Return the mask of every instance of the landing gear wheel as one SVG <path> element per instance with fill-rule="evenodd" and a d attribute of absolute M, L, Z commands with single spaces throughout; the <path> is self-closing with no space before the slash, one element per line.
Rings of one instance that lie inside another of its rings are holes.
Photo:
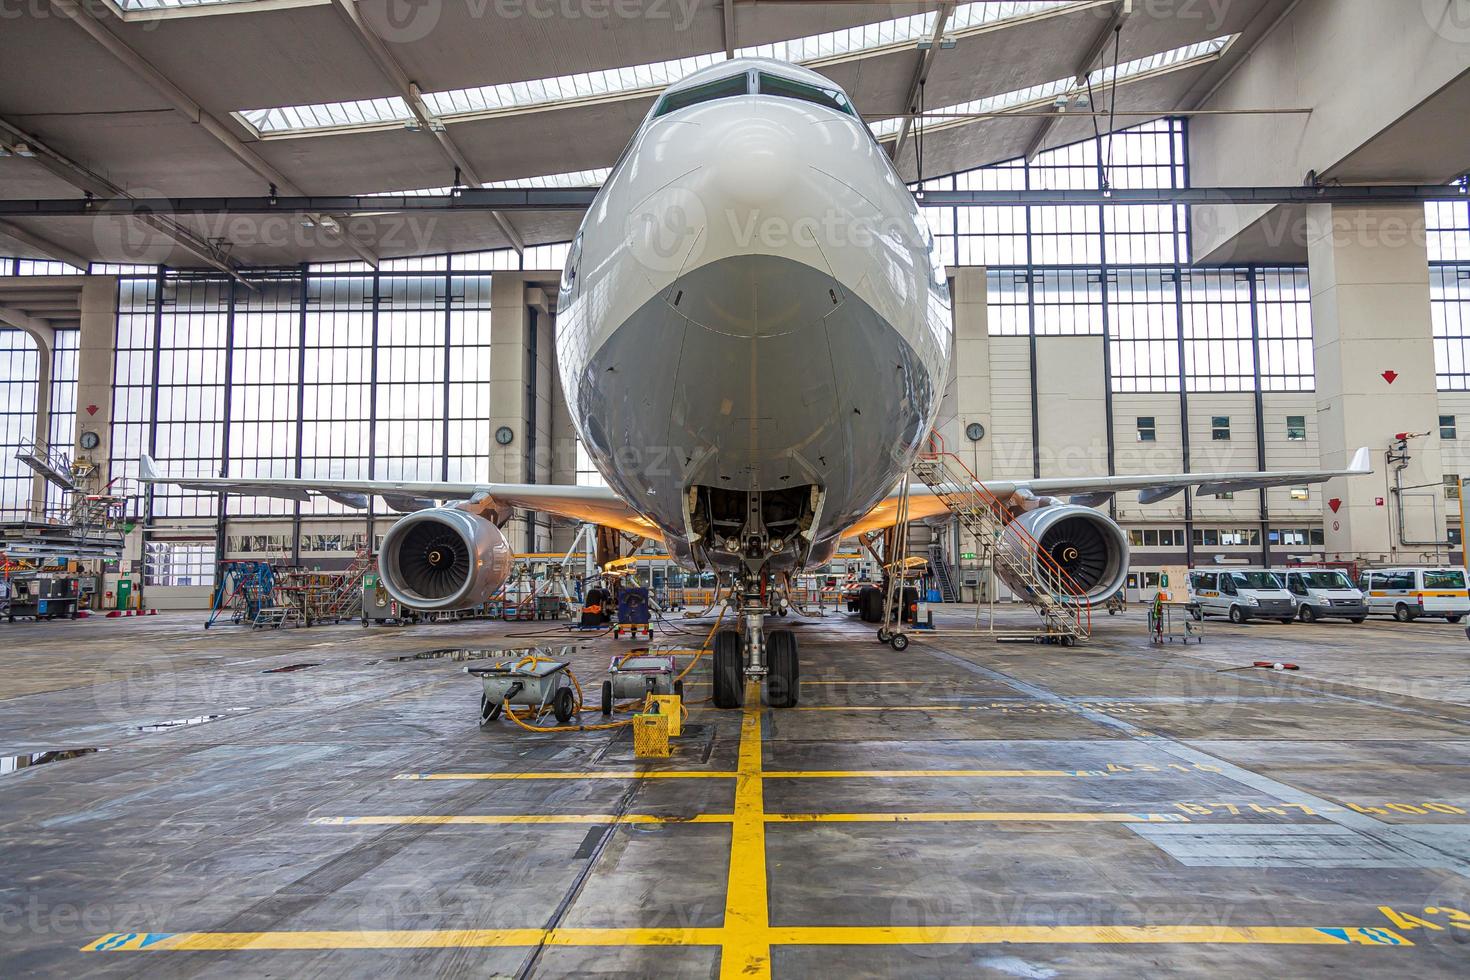
<path fill-rule="evenodd" d="M 741 707 L 743 700 L 743 669 L 740 636 L 736 630 L 722 630 L 716 634 L 714 643 L 713 702 L 717 708 L 728 709 Z"/>
<path fill-rule="evenodd" d="M 1394 618 L 1401 623 L 1411 622 L 1415 618 L 1413 613 L 1407 605 L 1401 603 L 1395 606 L 1394 614 Z"/>
<path fill-rule="evenodd" d="M 906 634 L 900 632 L 893 634 L 890 641 L 890 645 L 894 651 L 902 651 L 906 649 L 910 642 Z"/>
<path fill-rule="evenodd" d="M 865 622 L 874 623 L 881 622 L 883 618 L 882 613 L 882 606 L 885 594 L 879 589 L 872 587 L 868 587 L 861 592 L 859 597 L 860 619 Z"/>
<path fill-rule="evenodd" d="M 791 630 L 776 630 L 767 635 L 767 650 L 768 672 L 766 680 L 766 700 L 772 707 L 781 708 L 795 707 L 799 699 L 799 666 L 797 638 Z"/>
<path fill-rule="evenodd" d="M 501 702 L 497 702 L 492 705 L 488 703 L 484 695 L 482 693 L 480 707 L 480 726 L 483 728 L 488 726 L 499 718 L 502 711 L 502 706 Z"/>
<path fill-rule="evenodd" d="M 1299 617 L 1302 622 L 1307 623 L 1313 623 L 1317 618 L 1317 614 L 1311 605 L 1303 605 L 1299 612 Z"/>
<path fill-rule="evenodd" d="M 880 644 L 887 644 L 892 638 L 892 633 L 882 626 L 877 631 L 877 639 Z"/>
<path fill-rule="evenodd" d="M 573 716 L 575 708 L 574 696 L 571 687 L 564 687 L 557 690 L 552 699 L 552 707 L 554 715 L 559 724 L 566 725 Z"/>
<path fill-rule="evenodd" d="M 1234 624 L 1243 624 L 1245 621 L 1245 616 L 1242 610 L 1237 606 L 1231 606 L 1229 613 L 1229 621 Z"/>
<path fill-rule="evenodd" d="M 612 684 L 610 680 L 606 680 L 602 683 L 601 690 L 601 711 L 603 715 L 611 715 L 613 710 L 613 695 Z"/>

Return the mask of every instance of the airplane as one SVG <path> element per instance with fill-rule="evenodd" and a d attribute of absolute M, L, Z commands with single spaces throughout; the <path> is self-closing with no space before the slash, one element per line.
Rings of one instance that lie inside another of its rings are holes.
<path fill-rule="evenodd" d="M 386 533 L 378 558 L 382 584 L 401 604 L 423 610 L 464 608 L 483 602 L 510 577 L 513 554 L 500 528 L 516 508 L 592 522 L 660 541 L 681 565 L 717 572 L 737 620 L 714 638 L 714 704 L 725 709 L 742 705 L 746 679 L 764 683 L 771 706 L 795 706 L 799 687 L 798 643 L 792 630 L 765 630 L 765 618 L 788 609 L 783 589 L 792 572 L 824 565 L 844 537 L 894 524 L 903 482 L 936 423 L 953 344 L 947 276 L 920 208 L 843 89 L 816 72 L 777 60 L 739 57 L 696 72 L 667 88 L 652 106 L 592 203 L 569 251 L 560 286 L 556 331 L 559 371 L 575 427 L 607 487 L 315 479 L 166 477 L 144 456 L 140 480 L 198 490 L 304 499 L 316 493 L 358 507 L 375 494 L 406 513 Z M 1128 565 L 1128 536 L 1097 505 L 1122 490 L 1137 490 L 1145 503 L 1194 487 L 1203 494 L 1306 484 L 1372 472 L 1366 447 L 1345 470 L 1118 476 L 983 481 L 986 491 L 1016 505 L 1012 516 L 1047 547 L 1061 535 L 1070 542 L 1068 566 L 1091 602 L 1102 602 L 1122 588 Z M 907 499 L 910 520 L 947 514 L 945 503 L 919 483 Z"/>

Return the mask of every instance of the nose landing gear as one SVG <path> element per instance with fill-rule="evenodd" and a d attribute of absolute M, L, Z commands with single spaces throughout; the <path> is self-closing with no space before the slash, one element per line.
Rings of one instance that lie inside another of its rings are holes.
<path fill-rule="evenodd" d="M 771 610 L 771 599 L 765 588 L 764 579 L 753 575 L 745 575 L 736 593 L 738 620 L 744 627 L 743 631 L 729 629 L 718 632 L 714 640 L 714 704 L 720 708 L 740 708 L 744 700 L 744 685 L 747 678 L 765 681 L 766 702 L 774 708 L 796 707 L 799 699 L 799 658 L 797 637 L 794 632 L 786 629 L 765 631 L 764 618 Z"/>

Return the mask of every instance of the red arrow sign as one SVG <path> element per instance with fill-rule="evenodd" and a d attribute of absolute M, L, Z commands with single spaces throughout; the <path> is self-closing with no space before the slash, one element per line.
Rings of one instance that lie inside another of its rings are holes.
<path fill-rule="evenodd" d="M 1398 375 L 1394 370 L 1387 370 L 1382 373 L 1382 376 L 1387 383 L 1391 385 L 1396 379 Z"/>
<path fill-rule="evenodd" d="M 1333 498 L 1328 501 L 1329 508 L 1335 513 L 1338 511 L 1342 503 L 1341 498 Z"/>
<path fill-rule="evenodd" d="M 95 415 L 99 409 L 96 404 L 86 406 L 86 410 L 89 415 Z"/>

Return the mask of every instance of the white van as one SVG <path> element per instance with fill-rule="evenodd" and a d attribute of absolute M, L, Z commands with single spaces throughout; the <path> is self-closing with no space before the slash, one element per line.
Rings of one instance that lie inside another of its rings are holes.
<path fill-rule="evenodd" d="M 1235 624 L 1254 619 L 1275 619 L 1283 623 L 1292 623 L 1296 617 L 1296 605 L 1290 592 L 1285 589 L 1278 573 L 1262 569 L 1232 569 L 1216 571 L 1192 571 L 1189 576 L 1191 605 L 1200 618 L 1208 616 L 1226 616 Z"/>
<path fill-rule="evenodd" d="M 1470 610 L 1470 594 L 1467 590 L 1464 569 L 1458 567 L 1438 568 L 1403 567 L 1364 571 L 1360 577 L 1359 589 L 1366 594 L 1370 615 L 1392 615 L 1401 622 L 1408 622 L 1421 616 L 1444 617 L 1449 623 L 1458 623 Z"/>
<path fill-rule="evenodd" d="M 1299 620 L 1309 623 L 1324 617 L 1346 618 L 1355 623 L 1362 623 L 1369 612 L 1364 593 L 1355 587 L 1344 572 L 1334 569 L 1290 569 L 1283 572 L 1287 588 L 1297 603 Z"/>

